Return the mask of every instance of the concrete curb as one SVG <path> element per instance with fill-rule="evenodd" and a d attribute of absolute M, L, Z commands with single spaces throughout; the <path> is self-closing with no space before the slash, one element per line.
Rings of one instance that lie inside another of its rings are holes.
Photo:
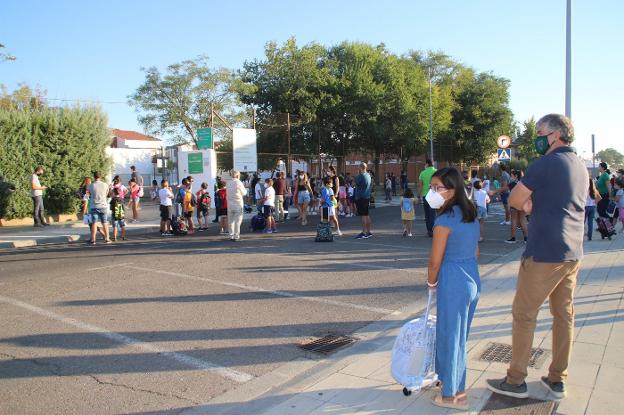
<path fill-rule="evenodd" d="M 0 249 L 22 248 L 25 247 L 40 246 L 66 244 L 80 242 L 86 242 L 90 236 L 86 233 L 82 234 L 75 234 L 50 237 L 36 237 L 28 239 L 22 239 L 14 241 L 0 241 Z M 130 228 L 125 232 L 129 235 L 141 235 L 154 233 L 159 231 L 159 225 L 151 225 L 146 227 L 136 228 Z"/>

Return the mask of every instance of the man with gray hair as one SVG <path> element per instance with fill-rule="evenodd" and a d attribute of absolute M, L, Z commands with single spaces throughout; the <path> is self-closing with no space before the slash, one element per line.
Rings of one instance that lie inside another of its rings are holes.
<path fill-rule="evenodd" d="M 527 245 L 522 257 L 512 309 L 512 359 L 505 379 L 488 379 L 488 388 L 494 392 L 512 397 L 523 398 L 529 397 L 525 381 L 538 313 L 542 304 L 548 299 L 553 320 L 552 329 L 552 360 L 548 375 L 541 378 L 541 382 L 555 398 L 560 399 L 566 395 L 565 386 L 574 333 L 574 319 L 573 296 L 581 260 L 583 255 L 584 213 L 589 178 L 586 168 L 571 146 L 574 136 L 571 120 L 563 115 L 549 113 L 536 123 L 537 137 L 534 142 L 536 150 L 542 157 L 532 163 L 523 178 L 513 189 L 509 198 L 510 206 L 531 215 Z"/>
<path fill-rule="evenodd" d="M 231 241 L 240 241 L 240 227 L 243 219 L 244 207 L 244 198 L 247 194 L 247 190 L 244 185 L 240 180 L 240 172 L 232 169 L 231 174 L 232 179 L 226 184 L 227 210 L 229 230 L 229 236 Z"/>

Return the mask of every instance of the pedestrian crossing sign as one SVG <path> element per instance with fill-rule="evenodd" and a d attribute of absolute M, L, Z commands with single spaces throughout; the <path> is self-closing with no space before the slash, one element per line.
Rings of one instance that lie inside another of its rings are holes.
<path fill-rule="evenodd" d="M 511 159 L 511 150 L 510 148 L 502 149 L 499 148 L 497 151 L 498 153 L 498 160 L 501 161 L 510 161 Z"/>

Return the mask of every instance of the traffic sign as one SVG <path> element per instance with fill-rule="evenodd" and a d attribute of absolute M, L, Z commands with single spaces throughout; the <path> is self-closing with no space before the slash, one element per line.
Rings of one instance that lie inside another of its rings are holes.
<path fill-rule="evenodd" d="M 213 149 L 213 135 L 212 128 L 201 128 L 196 131 L 198 142 L 197 140 L 197 145 L 199 149 Z"/>
<path fill-rule="evenodd" d="M 511 149 L 507 148 L 503 149 L 500 148 L 497 150 L 498 154 L 498 161 L 510 161 L 511 159 Z"/>
<path fill-rule="evenodd" d="M 506 135 L 502 135 L 497 138 L 497 144 L 499 148 L 504 149 L 508 148 L 511 144 L 512 141 L 510 137 Z"/>

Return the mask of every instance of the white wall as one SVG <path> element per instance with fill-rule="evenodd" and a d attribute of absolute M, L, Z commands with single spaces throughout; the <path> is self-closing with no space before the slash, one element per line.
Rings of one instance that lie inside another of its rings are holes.
<path fill-rule="evenodd" d="M 160 149 L 163 144 L 161 141 L 134 140 L 122 139 L 123 143 L 119 143 L 124 146 L 131 149 Z"/>
<path fill-rule="evenodd" d="M 125 176 L 131 174 L 130 166 L 134 165 L 141 176 L 143 176 L 146 187 L 151 184 L 147 179 L 152 176 L 153 172 L 152 156 L 160 151 L 152 149 L 111 148 L 107 148 L 106 151 L 107 155 L 113 159 L 113 165 L 111 171 L 111 177 L 117 174 Z"/>

